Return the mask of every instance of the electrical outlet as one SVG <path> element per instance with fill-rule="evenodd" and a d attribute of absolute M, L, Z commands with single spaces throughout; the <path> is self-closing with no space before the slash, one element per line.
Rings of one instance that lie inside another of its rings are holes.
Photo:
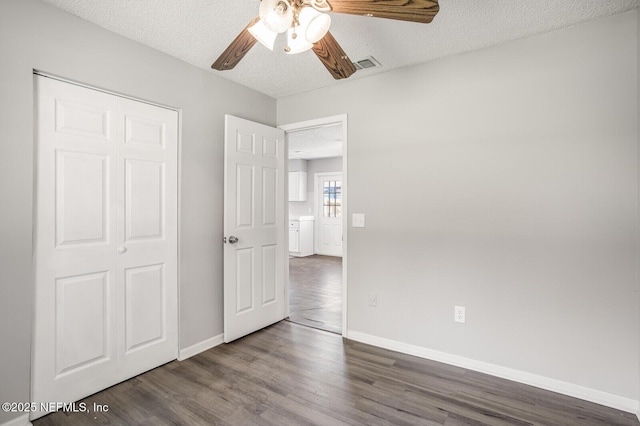
<path fill-rule="evenodd" d="M 369 296 L 369 306 L 376 307 L 377 305 L 377 294 L 375 293 L 370 293 Z"/>
<path fill-rule="evenodd" d="M 465 323 L 466 319 L 466 316 L 465 307 L 458 306 L 454 306 L 454 321 L 460 323 Z"/>

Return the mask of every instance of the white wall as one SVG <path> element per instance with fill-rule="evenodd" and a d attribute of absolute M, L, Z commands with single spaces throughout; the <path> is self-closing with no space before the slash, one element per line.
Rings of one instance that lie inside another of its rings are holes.
<path fill-rule="evenodd" d="M 267 124 L 275 125 L 275 100 L 126 39 L 35 0 L 1 0 L 0 5 L 0 167 L 0 198 L 2 205 L 0 218 L 0 401 L 29 402 L 31 321 L 33 292 L 32 255 L 33 134 L 33 83 L 32 72 L 34 68 L 107 89 L 182 109 L 183 127 L 182 132 L 181 237 L 180 346 L 185 348 L 222 333 L 222 262 L 223 136 L 224 114 L 229 113 Z M 18 415 L 0 412 L 0 425 Z"/>
<path fill-rule="evenodd" d="M 349 140 L 349 210 L 366 214 L 366 229 L 349 228 L 348 303 L 349 332 L 432 350 L 590 389 L 632 406 L 639 398 L 639 336 L 636 264 L 637 206 L 637 12 L 633 11 L 559 31 L 342 84 L 278 100 L 278 123 L 290 123 L 348 112 Z M 461 305 L 467 308 L 467 324 L 453 323 L 453 305 Z M 378 293 L 378 307 L 368 307 L 368 294 Z"/>

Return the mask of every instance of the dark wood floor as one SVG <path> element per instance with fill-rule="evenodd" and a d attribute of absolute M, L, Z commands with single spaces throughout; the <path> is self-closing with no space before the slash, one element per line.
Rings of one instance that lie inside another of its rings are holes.
<path fill-rule="evenodd" d="M 342 258 L 327 256 L 314 255 L 305 257 L 291 258 L 289 262 L 289 303 L 290 313 L 289 320 L 296 323 L 340 334 L 342 333 Z"/>
<path fill-rule="evenodd" d="M 401 354 L 343 339 L 335 334 L 283 321 L 232 343 L 221 345 L 182 362 L 175 361 L 85 399 L 90 408 L 95 404 L 109 405 L 108 413 L 55 413 L 33 422 L 35 426 L 104 424 L 109 425 L 441 425 L 449 426 L 464 425 L 640 425 L 633 415 L 583 401 L 471 371 Z"/>

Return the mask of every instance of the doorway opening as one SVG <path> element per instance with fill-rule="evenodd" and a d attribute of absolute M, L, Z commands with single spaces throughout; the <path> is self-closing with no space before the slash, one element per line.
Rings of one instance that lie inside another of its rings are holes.
<path fill-rule="evenodd" d="M 346 193 L 346 116 L 337 116 L 284 126 L 288 150 L 288 201 L 287 206 L 289 219 L 288 294 L 288 318 L 291 322 L 343 335 L 346 330 Z"/>

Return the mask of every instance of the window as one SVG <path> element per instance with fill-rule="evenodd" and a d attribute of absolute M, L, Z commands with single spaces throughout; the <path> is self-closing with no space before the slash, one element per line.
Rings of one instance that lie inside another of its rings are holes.
<path fill-rule="evenodd" d="M 323 213 L 324 217 L 341 217 L 342 209 L 342 185 L 341 181 L 323 181 Z"/>

